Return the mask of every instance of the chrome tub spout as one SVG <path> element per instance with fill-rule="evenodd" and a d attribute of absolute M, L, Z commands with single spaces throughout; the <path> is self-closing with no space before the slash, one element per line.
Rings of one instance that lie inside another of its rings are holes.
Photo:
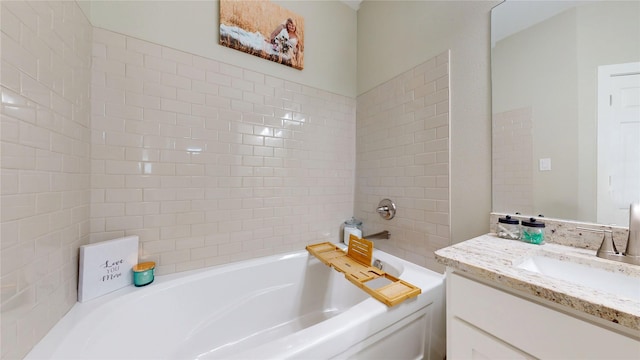
<path fill-rule="evenodd" d="M 391 234 L 390 233 L 389 231 L 385 230 L 384 231 L 368 235 L 369 236 L 363 236 L 364 239 L 375 239 L 373 238 L 382 239 L 390 239 Z"/>

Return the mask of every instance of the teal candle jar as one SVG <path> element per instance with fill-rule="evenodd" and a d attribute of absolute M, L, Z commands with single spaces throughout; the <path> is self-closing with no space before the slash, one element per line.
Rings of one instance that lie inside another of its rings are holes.
<path fill-rule="evenodd" d="M 529 220 L 523 220 L 521 224 L 522 224 L 522 228 L 521 235 L 520 239 L 525 242 L 533 244 L 542 244 L 544 241 L 544 234 L 545 224 L 539 221 L 534 218 L 530 218 Z"/>
<path fill-rule="evenodd" d="M 137 264 L 133 267 L 133 271 L 134 285 L 137 287 L 148 285 L 154 281 L 154 276 L 155 262 L 145 262 Z"/>

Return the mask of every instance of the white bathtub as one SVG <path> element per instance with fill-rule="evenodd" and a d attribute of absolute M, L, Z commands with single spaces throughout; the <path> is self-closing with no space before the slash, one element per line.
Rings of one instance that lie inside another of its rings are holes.
<path fill-rule="evenodd" d="M 386 271 L 421 288 L 422 294 L 391 308 L 370 297 L 334 270 L 329 268 L 305 251 L 267 257 L 189 272 L 157 277 L 154 283 L 143 288 L 127 287 L 97 299 L 75 305 L 28 355 L 27 359 L 208 359 L 233 358 L 250 359 L 327 358 L 442 359 L 444 355 L 444 276 L 376 250 L 373 257 L 382 260 Z"/>

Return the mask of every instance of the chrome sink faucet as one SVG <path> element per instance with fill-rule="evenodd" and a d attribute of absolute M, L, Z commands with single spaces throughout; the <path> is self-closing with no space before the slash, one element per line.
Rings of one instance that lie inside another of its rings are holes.
<path fill-rule="evenodd" d="M 638 203 L 633 203 L 630 205 L 629 228 L 629 234 L 624 255 L 632 257 L 640 260 L 640 202 Z"/>
<path fill-rule="evenodd" d="M 636 265 L 640 265 L 640 203 L 632 203 L 630 206 L 628 236 L 625 253 L 619 253 L 616 248 L 612 236 L 607 238 L 607 231 L 605 231 L 605 235 L 602 243 L 596 253 L 596 256 L 607 259 Z"/>

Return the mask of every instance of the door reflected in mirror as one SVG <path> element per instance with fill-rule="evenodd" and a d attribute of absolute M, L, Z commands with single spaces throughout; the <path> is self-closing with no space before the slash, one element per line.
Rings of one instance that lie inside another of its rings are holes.
<path fill-rule="evenodd" d="M 493 212 L 541 215 L 553 218 L 627 226 L 629 203 L 640 200 L 640 121 L 640 76 L 640 1 L 507 1 L 492 9 L 493 194 Z"/>

